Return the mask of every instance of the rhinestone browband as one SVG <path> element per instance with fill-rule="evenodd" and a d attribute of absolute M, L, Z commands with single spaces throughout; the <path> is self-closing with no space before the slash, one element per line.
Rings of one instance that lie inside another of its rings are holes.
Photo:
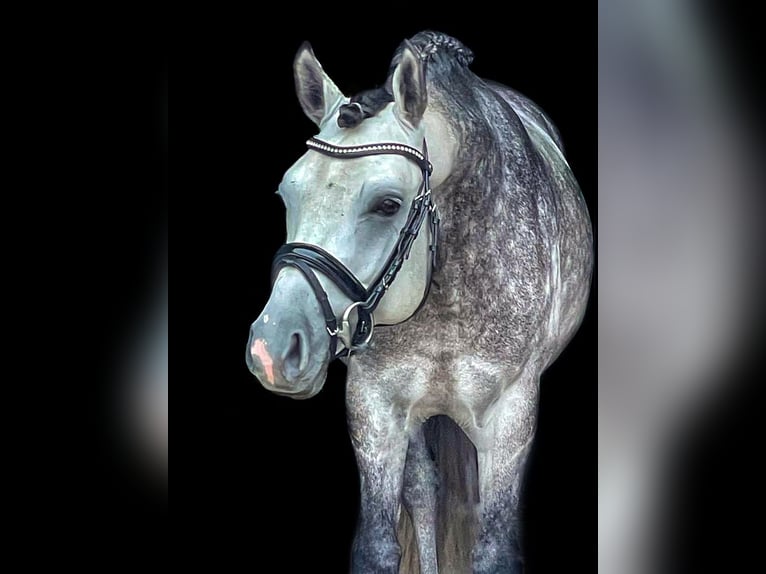
<path fill-rule="evenodd" d="M 408 157 L 416 161 L 423 169 L 427 169 L 430 174 L 432 171 L 432 166 L 418 149 L 404 144 L 394 143 L 381 143 L 353 146 L 339 146 L 314 138 L 310 138 L 306 143 L 308 148 L 330 156 L 355 157 L 361 157 L 385 153 L 396 154 Z"/>

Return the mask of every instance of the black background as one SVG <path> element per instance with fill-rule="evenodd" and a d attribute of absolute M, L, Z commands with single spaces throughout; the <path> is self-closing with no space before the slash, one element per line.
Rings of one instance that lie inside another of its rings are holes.
<path fill-rule="evenodd" d="M 192 205 L 195 220 L 183 219 L 184 243 L 173 263 L 184 268 L 184 288 L 194 293 L 195 305 L 184 308 L 186 332 L 173 334 L 183 339 L 183 383 L 202 385 L 202 410 L 184 423 L 203 427 L 199 444 L 183 446 L 184 455 L 199 459 L 192 497 L 184 485 L 178 513 L 190 518 L 198 534 L 226 540 L 227 554 L 247 555 L 254 566 L 276 561 L 281 572 L 345 571 L 357 515 L 358 479 L 344 414 L 344 366 L 333 364 L 323 391 L 310 401 L 298 402 L 268 393 L 246 369 L 244 358 L 249 326 L 268 300 L 270 260 L 284 238 L 284 209 L 274 193 L 285 170 L 304 152 L 304 142 L 316 128 L 302 113 L 293 92 L 292 60 L 302 41 L 309 40 L 328 74 L 347 95 L 383 83 L 391 56 L 398 43 L 422 29 L 435 29 L 456 36 L 475 52 L 474 72 L 522 91 L 543 107 L 560 129 L 571 165 L 596 221 L 595 17 L 579 26 L 583 12 L 564 6 L 552 17 L 545 8 L 514 10 L 513 18 L 472 24 L 461 17 L 406 17 L 404 22 L 382 25 L 355 19 L 353 6 L 341 9 L 331 25 L 265 22 L 274 32 L 269 39 L 237 21 L 200 31 L 201 49 L 195 51 L 201 104 L 193 137 L 206 141 L 204 162 L 194 165 L 190 189 L 179 192 L 178 202 Z M 555 365 L 543 376 L 538 435 L 530 467 L 525 509 L 527 532 L 526 552 L 530 572 L 555 572 L 575 557 L 579 570 L 596 570 L 596 427 L 595 316 L 592 303 L 580 332 Z"/>
<path fill-rule="evenodd" d="M 558 126 L 595 223 L 596 179 L 595 16 L 570 7 L 514 8 L 512 19 L 437 15 L 432 8 L 417 7 L 424 16 L 392 12 L 393 20 L 365 19 L 354 6 L 342 7 L 321 23 L 313 12 L 289 5 L 281 16 L 205 13 L 183 20 L 178 54 L 182 88 L 178 117 L 178 183 L 174 186 L 172 347 L 174 388 L 174 465 L 181 478 L 175 483 L 172 528 L 168 520 L 168 493 L 142 481 L 115 430 L 117 388 L 133 344 L 145 334 L 135 331 L 160 299 L 168 262 L 168 61 L 171 32 L 159 17 L 143 14 L 114 14 L 81 33 L 67 32 L 66 48 L 46 54 L 56 72 L 45 75 L 42 108 L 56 102 L 55 119 L 44 120 L 45 140 L 62 159 L 61 165 L 43 164 L 54 179 L 44 201 L 29 194 L 35 217 L 45 208 L 45 253 L 24 259 L 45 275 L 41 282 L 54 309 L 32 325 L 36 353 L 42 336 L 44 358 L 29 359 L 50 383 L 44 394 L 31 384 L 29 403 L 47 407 L 37 447 L 24 448 L 27 460 L 43 466 L 20 477 L 32 494 L 18 498 L 22 505 L 39 500 L 40 512 L 23 511 L 30 530 L 44 536 L 52 557 L 75 555 L 79 561 L 107 558 L 109 564 L 147 554 L 167 555 L 172 540 L 182 561 L 214 557 L 217 571 L 227 562 L 265 572 L 345 572 L 358 509 L 358 476 L 344 418 L 344 366 L 333 364 L 323 392 L 309 401 L 297 402 L 266 392 L 245 367 L 248 328 L 268 299 L 270 259 L 284 239 L 284 209 L 274 193 L 285 170 L 302 154 L 315 126 L 303 116 L 293 91 L 292 60 L 302 41 L 310 40 L 322 64 L 342 90 L 349 94 L 383 82 L 396 45 L 424 28 L 453 34 L 475 52 L 474 72 L 522 91 L 543 107 Z M 525 503 L 529 572 L 553 572 L 573 561 L 592 572 L 596 559 L 596 398 L 594 297 L 580 333 L 543 379 L 538 435 L 529 470 L 529 488 Z"/>
<path fill-rule="evenodd" d="M 284 171 L 302 154 L 315 126 L 303 116 L 294 94 L 292 60 L 302 41 L 310 40 L 319 59 L 341 89 L 350 94 L 383 82 L 396 45 L 424 28 L 453 34 L 475 52 L 474 72 L 524 92 L 545 109 L 561 131 L 571 165 L 595 219 L 596 209 L 596 17 L 573 7 L 513 8 L 513 16 L 493 19 L 483 13 L 472 21 L 462 12 L 447 17 L 430 7 L 380 6 L 381 14 L 366 19 L 354 5 L 341 6 L 320 23 L 314 11 L 290 5 L 282 15 L 200 14 L 180 21 L 179 66 L 183 75 L 178 128 L 178 182 L 174 188 L 172 350 L 175 392 L 174 463 L 181 478 L 174 485 L 173 527 L 169 528 L 167 493 L 141 482 L 115 429 L 115 393 L 139 325 L 160 298 L 168 248 L 168 54 L 171 31 L 150 14 L 107 14 L 82 33 L 66 28 L 64 48 L 45 54 L 56 74 L 30 66 L 30 74 L 45 75 L 40 110 L 58 106 L 38 134 L 63 160 L 62 165 L 40 164 L 54 179 L 45 191 L 17 193 L 30 199 L 29 213 L 48 215 L 44 253 L 23 259 L 43 273 L 41 301 L 50 301 L 54 309 L 32 325 L 32 370 L 51 385 L 45 392 L 24 380 L 30 402 L 8 402 L 8 410 L 24 411 L 16 405 L 45 405 L 51 414 L 35 414 L 41 446 L 26 448 L 26 459 L 43 467 L 20 477 L 32 494 L 18 497 L 22 505 L 40 500 L 40 511 L 23 511 L 31 533 L 44 537 L 51 556 L 75 555 L 81 561 L 105 555 L 110 565 L 155 549 L 168 553 L 171 538 L 181 559 L 215 556 L 218 571 L 227 560 L 263 572 L 345 572 L 358 509 L 358 479 L 345 421 L 342 364 L 333 365 L 323 392 L 309 401 L 297 402 L 266 392 L 248 371 L 244 362 L 248 330 L 269 296 L 269 261 L 284 238 L 284 209 L 274 193 Z M 592 572 L 596 559 L 596 395 L 594 298 L 580 333 L 543 379 L 538 435 L 529 471 L 529 488 L 525 503 L 529 572 L 554 572 L 573 563 Z"/>
<path fill-rule="evenodd" d="M 154 562 L 171 553 L 184 563 L 212 556 L 219 571 L 228 560 L 260 572 L 344 572 L 358 504 L 356 469 L 345 426 L 341 366 L 335 364 L 322 394 L 302 404 L 268 394 L 247 371 L 243 362 L 247 330 L 268 297 L 268 265 L 284 236 L 283 209 L 273 193 L 284 170 L 304 151 L 303 141 L 315 131 L 294 100 L 291 62 L 300 43 L 308 38 L 328 72 L 347 94 L 381 82 L 397 42 L 425 28 L 445 31 L 464 41 L 475 53 L 474 71 L 520 90 L 543 107 L 560 129 L 570 162 L 596 223 L 596 5 L 513 5 L 502 17 L 486 6 L 463 5 L 453 14 L 432 5 L 356 5 L 302 7 L 288 4 L 272 13 L 185 12 L 172 32 L 164 14 L 141 12 L 62 13 L 30 18 L 29 42 L 17 44 L 8 62 L 22 72 L 8 90 L 19 98 L 7 115 L 24 124 L 8 169 L 24 158 L 23 186 L 10 186 L 5 196 L 6 250 L 6 286 L 20 292 L 4 297 L 8 309 L 21 312 L 21 325 L 5 329 L 17 346 L 6 351 L 9 361 L 24 346 L 22 377 L 11 376 L 4 387 L 8 442 L 5 498 L 13 537 L 31 547 L 24 557 L 114 565 L 152 552 Z M 585 321 L 575 340 L 543 378 L 539 425 L 525 498 L 529 572 L 596 571 L 597 521 L 595 291 Z M 747 390 L 724 404 L 714 404 L 707 427 L 680 450 L 676 498 L 680 535 L 667 542 L 674 557 L 683 548 L 689 571 L 744 571 L 761 562 L 763 499 L 762 327 L 752 338 L 752 368 L 731 379 L 733 387 Z M 106 408 L 135 324 L 156 300 L 167 243 L 167 92 L 169 43 L 179 33 L 174 56 L 181 74 L 179 167 L 174 195 L 174 264 L 173 351 L 174 405 L 174 465 L 178 468 L 172 529 L 167 525 L 167 495 L 140 485 L 109 429 L 113 412 Z M 755 137 L 762 133 L 762 33 L 759 19 L 730 3 L 707 2 L 722 29 L 747 99 Z"/>

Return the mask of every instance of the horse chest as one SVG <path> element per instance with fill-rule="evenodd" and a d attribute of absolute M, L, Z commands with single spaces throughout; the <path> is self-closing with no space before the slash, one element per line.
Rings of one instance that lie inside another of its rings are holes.
<path fill-rule="evenodd" d="M 369 355 L 362 358 L 372 385 L 384 390 L 392 402 L 400 403 L 413 420 L 421 421 L 435 415 L 443 414 L 449 416 L 465 429 L 479 427 L 487 412 L 513 383 L 522 371 L 523 365 L 503 358 L 493 346 L 499 343 L 485 340 L 483 345 L 476 341 L 470 346 L 463 341 L 472 330 L 464 326 L 465 334 L 453 326 L 436 337 L 430 337 L 417 329 L 382 335 Z"/>

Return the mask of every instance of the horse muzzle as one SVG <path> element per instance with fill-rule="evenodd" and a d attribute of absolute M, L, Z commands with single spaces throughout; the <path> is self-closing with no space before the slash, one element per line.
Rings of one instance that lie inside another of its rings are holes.
<path fill-rule="evenodd" d="M 268 305 L 260 317 L 251 326 L 246 352 L 246 362 L 249 369 L 259 380 L 264 387 L 273 392 L 299 399 L 309 398 L 319 392 L 323 385 L 329 360 L 326 342 L 327 334 L 320 330 L 312 329 L 302 314 L 293 309 L 283 309 L 277 314 L 270 314 Z"/>

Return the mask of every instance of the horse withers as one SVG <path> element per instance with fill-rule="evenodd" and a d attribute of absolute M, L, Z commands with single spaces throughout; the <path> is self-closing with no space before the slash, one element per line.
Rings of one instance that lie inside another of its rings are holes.
<path fill-rule="evenodd" d="M 320 128 L 305 154 L 287 171 L 278 189 L 287 211 L 287 242 L 274 259 L 272 296 L 251 328 L 246 357 L 249 368 L 269 391 L 305 400 L 321 390 L 329 363 L 337 357 L 347 363 L 347 411 L 350 434 L 360 473 L 361 510 L 351 558 L 353 572 L 521 572 L 519 500 L 524 468 L 536 426 L 539 378 L 575 334 L 586 308 L 592 268 L 592 233 L 587 210 L 554 125 L 534 103 L 512 89 L 477 77 L 468 69 L 473 55 L 461 42 L 439 32 L 421 32 L 396 49 L 385 85 L 347 98 L 326 74 L 307 43 L 301 47 L 293 63 L 297 94 L 304 112 Z"/>

